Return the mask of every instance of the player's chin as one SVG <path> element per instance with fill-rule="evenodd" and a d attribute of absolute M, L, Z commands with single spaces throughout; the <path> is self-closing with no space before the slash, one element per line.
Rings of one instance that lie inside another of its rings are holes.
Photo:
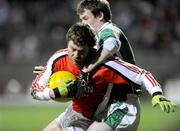
<path fill-rule="evenodd" d="M 80 63 L 82 63 L 80 59 L 73 59 L 73 63 L 78 66 L 79 66 L 83 65 Z"/>

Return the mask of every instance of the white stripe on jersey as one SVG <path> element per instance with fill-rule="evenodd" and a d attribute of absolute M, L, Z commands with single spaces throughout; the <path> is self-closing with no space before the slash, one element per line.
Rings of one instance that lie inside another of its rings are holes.
<path fill-rule="evenodd" d="M 131 81 L 145 88 L 151 95 L 155 92 L 162 92 L 162 90 L 159 83 L 155 80 L 151 73 L 134 65 L 123 61 L 119 59 L 118 60 L 110 61 L 105 62 L 104 64 L 109 67 L 115 70 Z"/>
<path fill-rule="evenodd" d="M 32 88 L 36 91 L 38 92 L 42 92 L 43 91 L 46 86 L 47 88 L 48 81 L 50 77 L 53 72 L 51 71 L 53 71 L 52 68 L 54 67 L 52 67 L 54 63 L 58 58 L 68 54 L 67 50 L 65 48 L 64 50 L 60 50 L 53 54 L 48 61 L 43 71 L 39 74 L 37 76 L 33 82 L 32 84 Z"/>

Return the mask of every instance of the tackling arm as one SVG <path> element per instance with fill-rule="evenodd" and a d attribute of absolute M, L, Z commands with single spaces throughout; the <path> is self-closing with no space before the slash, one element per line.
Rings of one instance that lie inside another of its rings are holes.
<path fill-rule="evenodd" d="M 169 113 L 170 111 L 174 111 L 175 103 L 171 102 L 171 101 L 166 99 L 164 95 L 163 97 L 163 93 L 160 85 L 155 79 L 150 72 L 147 71 L 129 63 L 123 61 L 119 59 L 119 60 L 110 61 L 105 63 L 105 65 L 109 66 L 118 72 L 131 81 L 143 87 L 151 94 L 152 98 L 152 105 L 154 106 L 159 105 L 163 111 Z"/>
<path fill-rule="evenodd" d="M 98 50 L 91 61 L 89 62 L 87 66 L 84 67 L 82 71 L 88 73 L 95 69 L 98 65 L 100 65 L 103 61 L 112 56 L 120 49 L 120 45 L 121 45 L 120 41 L 117 41 L 117 39 L 113 37 L 111 37 L 109 38 L 103 42 L 103 43 L 102 47 L 98 49 Z"/>

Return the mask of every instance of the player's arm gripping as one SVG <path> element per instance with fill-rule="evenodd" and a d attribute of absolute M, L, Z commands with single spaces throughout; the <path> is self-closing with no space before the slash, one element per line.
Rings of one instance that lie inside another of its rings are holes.
<path fill-rule="evenodd" d="M 60 84 L 57 88 L 51 90 L 50 92 L 50 96 L 52 99 L 61 97 L 65 97 L 72 98 L 76 95 L 77 89 L 77 84 L 75 80 L 69 80 L 65 81 L 61 83 Z"/>
<path fill-rule="evenodd" d="M 77 85 L 75 80 L 68 80 L 66 81 L 65 81 L 61 83 L 60 84 L 59 86 L 53 89 L 51 89 L 47 87 L 41 92 L 37 92 L 31 88 L 31 95 L 34 99 L 41 100 L 48 100 L 57 98 L 62 97 L 70 97 L 68 98 L 74 97 L 77 91 Z"/>

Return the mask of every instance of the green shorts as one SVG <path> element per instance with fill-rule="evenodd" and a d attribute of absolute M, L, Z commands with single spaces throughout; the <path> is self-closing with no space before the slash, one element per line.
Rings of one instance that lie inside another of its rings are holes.
<path fill-rule="evenodd" d="M 112 104 L 109 110 L 108 109 L 108 114 L 104 121 L 107 125 L 109 125 L 112 129 L 116 129 L 116 128 L 122 120 L 125 115 L 126 115 L 128 111 L 128 107 L 122 102 L 117 102 L 113 104 Z"/>
<path fill-rule="evenodd" d="M 140 105 L 139 100 L 137 96 L 132 94 L 130 94 L 127 96 L 127 100 L 124 102 L 119 102 L 117 101 L 111 104 L 108 109 L 108 112 L 104 120 L 104 122 L 114 130 L 117 131 L 128 130 L 132 131 L 136 131 L 138 127 L 140 119 Z"/>

